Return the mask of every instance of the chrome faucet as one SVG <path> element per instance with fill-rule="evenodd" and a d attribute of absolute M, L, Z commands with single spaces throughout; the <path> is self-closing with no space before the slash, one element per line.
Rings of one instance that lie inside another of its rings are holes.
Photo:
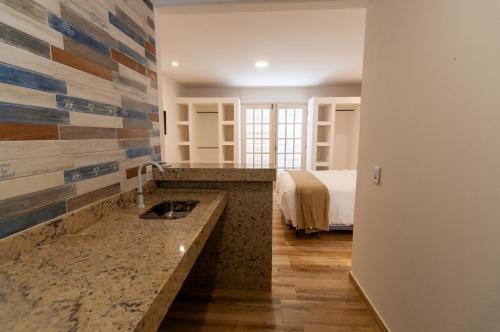
<path fill-rule="evenodd" d="M 138 185 L 137 194 L 138 206 L 139 208 L 143 208 L 145 207 L 144 202 L 144 196 L 142 186 L 142 170 L 144 166 L 149 165 L 155 166 L 161 173 L 165 173 L 162 167 L 157 163 L 153 161 L 146 161 L 139 166 L 138 171 Z"/>

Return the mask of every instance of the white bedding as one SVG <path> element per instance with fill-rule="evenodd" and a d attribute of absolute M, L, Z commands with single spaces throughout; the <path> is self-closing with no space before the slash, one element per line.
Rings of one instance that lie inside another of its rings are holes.
<path fill-rule="evenodd" d="M 356 171 L 350 170 L 329 170 L 327 171 L 311 171 L 328 189 L 330 196 L 330 202 L 329 225 L 333 225 L 352 226 L 354 222 L 354 209 L 356 181 Z M 296 207 L 295 184 L 288 172 L 283 172 L 278 178 L 276 184 L 276 189 L 278 193 L 278 203 L 287 223 L 296 227 L 297 223 L 296 218 Z"/>

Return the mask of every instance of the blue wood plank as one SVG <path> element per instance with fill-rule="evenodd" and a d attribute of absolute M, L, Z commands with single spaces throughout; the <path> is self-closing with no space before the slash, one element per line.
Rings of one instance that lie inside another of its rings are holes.
<path fill-rule="evenodd" d="M 145 54 L 146 58 L 155 63 L 156 63 L 156 56 L 148 51 L 146 49 Z"/>
<path fill-rule="evenodd" d="M 146 65 L 146 59 L 138 53 L 124 44 L 119 41 L 118 42 L 118 50 L 127 55 L 136 61 L 144 65 Z"/>
<path fill-rule="evenodd" d="M 55 30 L 60 32 L 66 36 L 80 43 L 90 47 L 103 54 L 110 56 L 110 48 L 106 45 L 100 42 L 80 29 L 63 20 L 57 16 L 49 12 L 48 13 L 48 20 L 49 26 Z"/>
<path fill-rule="evenodd" d="M 66 201 L 60 201 L 55 203 L 38 209 L 25 214 L 0 219 L 0 238 L 3 238 L 34 226 L 44 222 L 58 217 L 66 213 Z"/>
<path fill-rule="evenodd" d="M 107 104 L 85 99 L 57 94 L 56 97 L 57 109 L 59 110 L 74 111 L 93 114 L 112 116 L 120 116 L 121 108 L 115 105 Z"/>
<path fill-rule="evenodd" d="M 0 122 L 26 123 L 35 124 L 69 124 L 69 112 L 65 111 L 59 111 L 54 109 L 41 107 L 15 104 L 10 103 L 0 102 Z"/>
<path fill-rule="evenodd" d="M 153 38 L 150 34 L 148 37 L 148 42 L 153 45 L 156 46 L 156 42 L 154 38 L 154 36 Z"/>
<path fill-rule="evenodd" d="M 64 178 L 66 184 L 73 183 L 80 181 L 97 177 L 116 172 L 119 170 L 119 166 L 118 162 L 110 162 L 101 164 L 85 166 L 64 171 Z"/>
<path fill-rule="evenodd" d="M 121 100 L 123 109 L 126 109 L 144 112 L 147 113 L 154 112 L 158 112 L 158 106 L 150 104 L 134 99 L 123 96 L 122 96 Z"/>
<path fill-rule="evenodd" d="M 124 22 L 112 13 L 108 12 L 109 22 L 125 34 L 135 41 L 144 48 L 144 39 L 140 34 L 135 31 Z"/>
<path fill-rule="evenodd" d="M 127 158 L 132 159 L 130 158 L 135 158 L 143 156 L 150 155 L 154 152 L 153 151 L 152 147 L 141 147 L 139 148 L 135 148 L 127 149 L 126 152 Z"/>
<path fill-rule="evenodd" d="M 148 115 L 144 112 L 126 108 L 122 108 L 117 106 L 93 101 L 85 99 L 57 94 L 56 97 L 57 106 L 58 110 L 73 111 L 85 113 L 120 117 L 135 120 L 148 120 Z"/>
<path fill-rule="evenodd" d="M 66 82 L 49 76 L 32 71 L 2 63 L 0 63 L 0 82 L 6 83 L 39 90 L 49 92 L 61 93 L 66 94 L 67 92 L 67 87 Z"/>

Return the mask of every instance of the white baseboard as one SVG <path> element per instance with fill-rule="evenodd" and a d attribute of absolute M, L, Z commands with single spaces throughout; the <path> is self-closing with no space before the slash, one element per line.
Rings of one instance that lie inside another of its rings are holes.
<path fill-rule="evenodd" d="M 391 332 L 384 320 L 382 318 L 379 312 L 377 311 L 372 302 L 367 295 L 363 289 L 354 275 L 352 271 L 350 271 L 349 274 L 349 278 L 351 282 L 358 291 L 360 292 L 363 299 L 366 304 L 375 317 L 380 328 L 383 332 Z"/>

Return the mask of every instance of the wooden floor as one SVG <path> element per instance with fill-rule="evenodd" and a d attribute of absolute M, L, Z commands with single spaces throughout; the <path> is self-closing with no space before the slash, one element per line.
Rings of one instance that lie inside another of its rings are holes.
<path fill-rule="evenodd" d="M 272 292 L 211 291 L 184 290 L 176 299 L 161 326 L 159 331 L 293 331 L 372 332 L 379 331 L 375 319 L 368 310 L 357 291 L 350 282 L 348 277 L 351 261 L 352 232 L 333 232 L 296 237 L 295 231 L 283 224 L 278 207 L 275 201 L 273 215 L 273 269 Z"/>

